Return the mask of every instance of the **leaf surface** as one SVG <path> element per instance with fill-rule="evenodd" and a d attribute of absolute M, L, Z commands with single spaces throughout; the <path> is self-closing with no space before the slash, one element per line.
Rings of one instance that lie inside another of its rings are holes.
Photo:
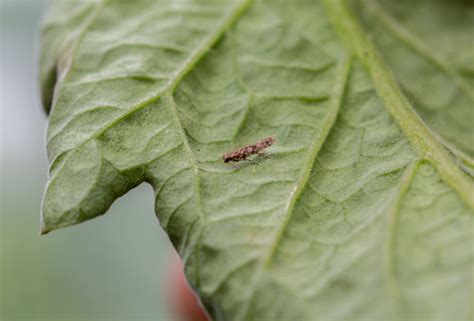
<path fill-rule="evenodd" d="M 82 9 L 74 3 L 57 5 L 55 10 L 79 14 L 50 15 L 46 26 L 67 26 L 45 28 L 42 65 L 45 74 L 58 67 L 48 131 L 48 151 L 51 167 L 43 205 L 42 233 L 76 224 L 105 213 L 114 200 L 144 181 L 155 189 L 156 215 L 186 264 L 187 276 L 215 320 L 468 320 L 472 318 L 473 208 L 473 88 L 472 49 L 465 44 L 472 26 L 473 6 L 461 1 L 417 1 L 416 7 L 409 1 L 349 1 L 230 1 L 142 1 L 91 1 Z M 272 134 L 278 141 L 269 150 L 271 157 L 231 166 L 222 162 L 222 154 Z M 45 96 L 52 91 L 51 77 L 42 77 Z M 432 15 L 445 19 L 433 26 Z"/>

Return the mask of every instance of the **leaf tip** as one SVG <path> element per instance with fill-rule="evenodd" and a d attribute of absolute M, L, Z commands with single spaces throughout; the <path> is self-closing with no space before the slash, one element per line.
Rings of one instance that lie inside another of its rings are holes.
<path fill-rule="evenodd" d="M 40 229 L 39 234 L 41 235 L 45 235 L 52 231 L 53 230 L 44 220 L 44 213 L 42 213 L 41 216 Z"/>

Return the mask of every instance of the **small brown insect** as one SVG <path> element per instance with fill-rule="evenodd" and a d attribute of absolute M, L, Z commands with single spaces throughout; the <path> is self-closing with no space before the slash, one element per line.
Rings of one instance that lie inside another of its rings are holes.
<path fill-rule="evenodd" d="M 266 155 L 263 150 L 268 147 L 272 145 L 277 139 L 273 136 L 269 136 L 258 141 L 254 144 L 242 147 L 236 150 L 227 153 L 223 155 L 223 162 L 227 163 L 231 161 L 237 162 L 239 161 L 246 160 L 248 156 L 255 154 L 262 155 L 262 156 Z"/>

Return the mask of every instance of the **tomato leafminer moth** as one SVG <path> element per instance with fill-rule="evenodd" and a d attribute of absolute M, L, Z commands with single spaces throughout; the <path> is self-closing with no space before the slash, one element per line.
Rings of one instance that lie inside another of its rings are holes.
<path fill-rule="evenodd" d="M 265 156 L 267 155 L 263 150 L 270 146 L 277 140 L 274 136 L 270 136 L 259 140 L 253 144 L 242 147 L 233 151 L 227 153 L 223 155 L 223 161 L 226 163 L 233 161 L 234 162 L 238 162 L 247 159 L 250 155 L 257 154 L 261 156 Z"/>

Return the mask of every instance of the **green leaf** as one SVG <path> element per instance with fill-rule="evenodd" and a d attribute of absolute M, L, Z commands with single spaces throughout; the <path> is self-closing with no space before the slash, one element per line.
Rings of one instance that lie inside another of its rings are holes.
<path fill-rule="evenodd" d="M 88 1 L 72 1 L 66 2 L 56 1 L 50 11 L 43 28 L 43 42 L 40 66 L 40 76 L 42 88 L 42 92 L 43 106 L 48 114 L 51 106 L 53 95 L 53 88 L 59 75 L 60 81 L 65 74 L 74 55 L 75 46 L 82 30 L 92 16 L 98 0 L 92 0 Z"/>
<path fill-rule="evenodd" d="M 144 1 L 104 1 L 89 4 L 74 15 L 75 2 L 67 2 L 48 18 L 47 26 L 68 26 L 61 30 L 46 27 L 43 45 L 43 70 L 59 66 L 48 130 L 48 151 L 51 167 L 43 205 L 42 233 L 76 224 L 105 213 L 114 200 L 144 181 L 155 190 L 156 215 L 186 264 L 188 279 L 215 320 L 472 320 L 474 184 L 473 180 L 474 62 L 471 42 L 474 7 L 465 1 L 369 1 L 357 0 L 293 1 L 278 0 Z M 223 153 L 273 134 L 278 140 L 269 150 L 272 157 L 231 165 L 222 162 Z M 43 78 L 46 93 L 52 84 Z"/>

